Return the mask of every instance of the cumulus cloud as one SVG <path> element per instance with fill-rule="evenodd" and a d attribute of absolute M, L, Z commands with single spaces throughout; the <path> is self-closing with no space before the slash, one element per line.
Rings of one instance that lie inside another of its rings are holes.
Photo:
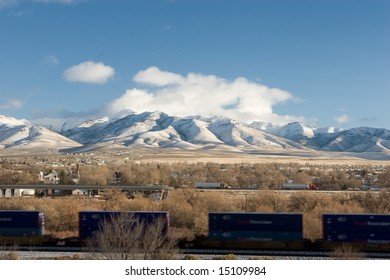
<path fill-rule="evenodd" d="M 162 71 L 156 67 L 151 67 L 147 69 L 139 72 L 134 76 L 133 80 L 141 85 L 139 87 L 127 90 L 123 95 L 108 105 L 109 112 L 114 113 L 123 110 L 132 110 L 136 112 L 151 111 L 162 111 L 169 114 L 179 116 L 199 115 L 206 116 L 222 116 L 246 122 L 257 120 L 266 121 L 283 124 L 293 121 L 305 121 L 303 117 L 279 115 L 273 112 L 273 107 L 278 104 L 296 99 L 291 93 L 277 88 L 270 88 L 262 84 L 253 82 L 241 77 L 231 81 L 212 75 L 206 75 L 190 73 L 186 76 L 166 71 Z"/>
<path fill-rule="evenodd" d="M 0 108 L 1 110 L 14 109 L 18 109 L 22 108 L 23 104 L 20 100 L 14 99 L 11 99 L 7 100 L 0 100 Z"/>
<path fill-rule="evenodd" d="M 97 84 L 103 84 L 107 82 L 111 78 L 114 76 L 115 72 L 113 68 L 104 64 L 100 62 L 87 61 L 73 66 L 64 71 L 64 76 L 65 80 L 72 82 L 79 82 Z"/>
<path fill-rule="evenodd" d="M 153 66 L 145 70 L 138 72 L 133 79 L 135 82 L 147 84 L 155 86 L 162 86 L 173 85 L 178 84 L 183 81 L 183 80 L 182 76 L 170 72 L 162 71 L 156 67 Z"/>
<path fill-rule="evenodd" d="M 340 124 L 344 124 L 348 122 L 349 122 L 350 118 L 347 114 L 345 114 L 335 117 L 336 122 Z"/>

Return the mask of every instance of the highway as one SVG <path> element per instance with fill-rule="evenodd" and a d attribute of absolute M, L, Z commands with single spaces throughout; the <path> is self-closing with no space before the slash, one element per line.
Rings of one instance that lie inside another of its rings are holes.
<path fill-rule="evenodd" d="M 55 190 L 67 191 L 82 190 L 87 194 L 98 193 L 105 190 L 109 189 L 114 190 L 118 190 L 130 192 L 154 192 L 166 190 L 171 188 L 166 186 L 154 185 L 131 186 L 121 185 L 109 185 L 103 186 L 99 185 L 69 185 L 47 184 L 41 184 L 37 185 L 0 185 L 0 197 L 6 197 L 6 191 L 10 189 L 10 196 L 15 196 L 15 190 L 42 190 L 43 194 L 46 196 L 49 190 L 53 192 Z"/>

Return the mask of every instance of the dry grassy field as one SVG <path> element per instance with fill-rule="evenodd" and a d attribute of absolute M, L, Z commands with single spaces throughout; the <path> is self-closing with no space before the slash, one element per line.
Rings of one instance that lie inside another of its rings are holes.
<path fill-rule="evenodd" d="M 367 164 L 390 165 L 390 159 L 386 159 L 386 155 L 377 155 L 374 153 L 369 154 L 349 153 L 326 152 L 310 151 L 286 151 L 282 150 L 278 151 L 273 150 L 255 151 L 248 151 L 244 152 L 240 151 L 198 150 L 190 151 L 192 150 L 158 149 L 136 149 L 131 152 L 132 159 L 144 162 L 185 162 L 189 163 L 206 162 L 211 162 L 228 164 L 233 163 L 277 163 L 284 163 L 319 164 Z M 128 153 L 125 151 L 120 150 L 111 154 L 119 156 Z"/>

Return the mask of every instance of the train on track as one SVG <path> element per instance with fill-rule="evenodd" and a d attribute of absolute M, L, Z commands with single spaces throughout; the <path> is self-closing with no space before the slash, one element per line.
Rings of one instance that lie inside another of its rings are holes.
<path fill-rule="evenodd" d="M 195 238 L 194 240 L 179 240 L 180 248 L 209 249 L 242 250 L 322 250 L 329 251 L 347 244 L 350 247 L 360 251 L 375 252 L 390 252 L 390 215 L 374 214 L 323 214 L 322 219 L 323 234 L 322 239 L 312 240 L 305 239 L 303 235 L 303 215 L 298 213 L 263 213 L 229 212 L 210 212 L 208 216 L 208 235 Z M 128 223 L 132 226 L 142 223 L 145 228 L 158 221 L 162 221 L 161 234 L 168 239 L 170 235 L 170 225 L 169 212 L 159 211 L 79 211 L 79 236 L 65 239 L 57 239 L 45 234 L 45 221 L 44 212 L 40 211 L 8 210 L 0 210 L 0 244 L 11 245 L 18 244 L 22 245 L 53 246 L 60 244 L 64 246 L 82 246 L 87 239 L 95 236 L 105 222 L 113 223 L 119 217 L 129 217 Z"/>

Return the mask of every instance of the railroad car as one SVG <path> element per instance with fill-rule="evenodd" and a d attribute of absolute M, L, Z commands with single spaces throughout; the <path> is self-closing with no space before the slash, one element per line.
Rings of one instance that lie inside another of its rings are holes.
<path fill-rule="evenodd" d="M 168 237 L 170 230 L 170 224 L 169 213 L 164 211 L 83 211 L 79 213 L 79 239 L 84 240 L 93 237 L 97 232 L 101 230 L 102 223 L 106 221 L 110 222 L 121 215 L 129 215 L 129 223 L 142 223 L 146 225 L 146 226 L 156 222 L 160 219 L 163 223 L 162 233 L 164 237 Z"/>
<path fill-rule="evenodd" d="M 303 239 L 302 214 L 278 213 L 240 213 L 235 212 L 231 213 L 209 213 L 209 239 L 241 240 L 279 241 L 298 240 Z"/>
<path fill-rule="evenodd" d="M 390 215 L 376 214 L 323 214 L 323 240 L 329 241 L 340 242 L 370 243 L 379 244 L 390 244 Z"/>
<path fill-rule="evenodd" d="M 209 213 L 209 233 L 207 238 L 200 238 L 195 241 L 195 246 L 208 248 L 229 249 L 301 249 L 306 241 L 303 238 L 303 231 L 302 214 L 288 213 L 256 213 L 229 212 L 225 213 Z"/>
<path fill-rule="evenodd" d="M 0 210 L 0 237 L 32 237 L 43 236 L 45 233 L 45 219 L 44 212 L 40 211 L 16 210 Z"/>
<path fill-rule="evenodd" d="M 302 231 L 302 214 L 288 213 L 270 213 L 248 212 L 228 212 L 224 213 L 218 212 L 209 212 L 209 230 L 247 230 L 251 231 L 255 230 L 264 231 Z"/>

